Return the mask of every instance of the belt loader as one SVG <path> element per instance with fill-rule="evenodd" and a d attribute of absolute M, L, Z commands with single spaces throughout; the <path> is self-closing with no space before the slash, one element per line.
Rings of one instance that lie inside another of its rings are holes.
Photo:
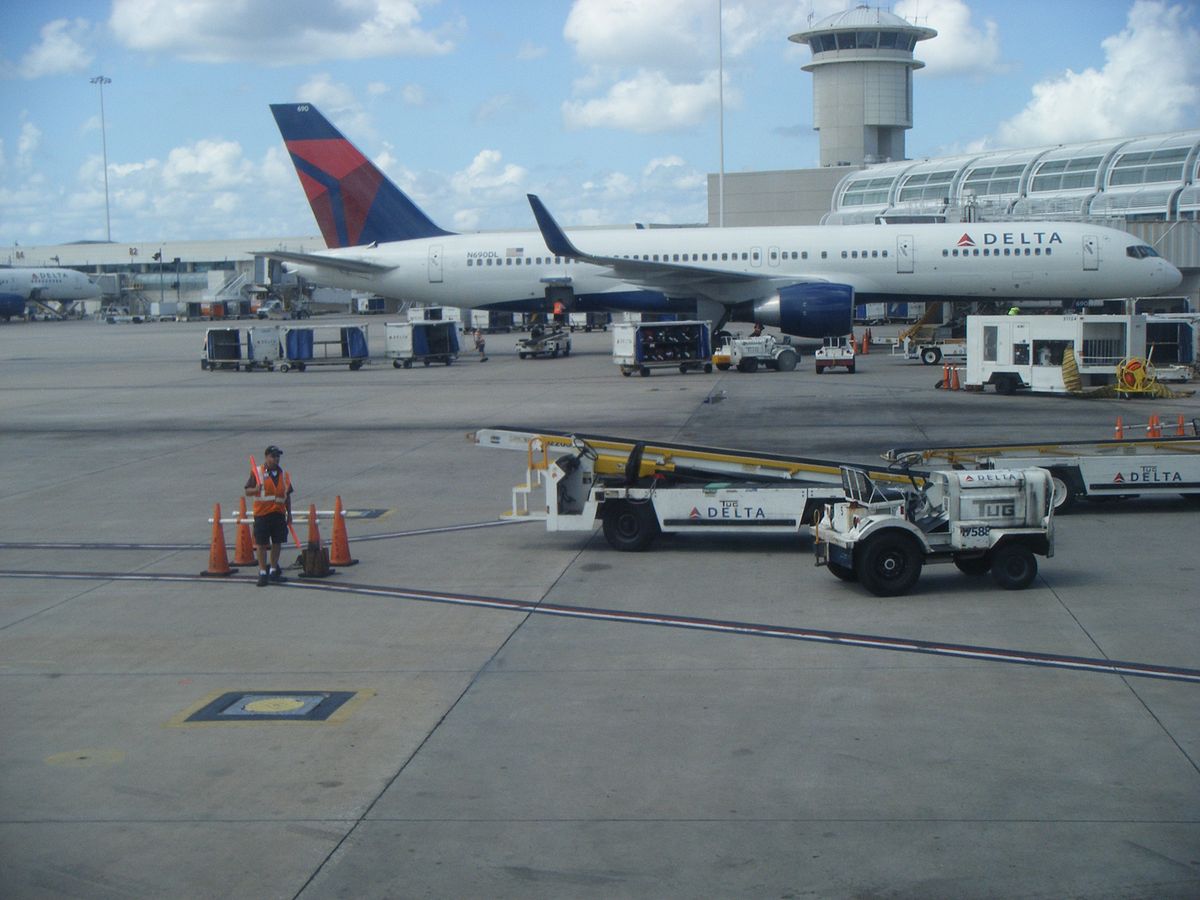
<path fill-rule="evenodd" d="M 1170 437 L 1084 441 L 1051 441 L 956 447 L 894 448 L 884 454 L 884 459 L 903 464 L 937 464 L 980 469 L 1038 466 L 1049 470 L 1054 486 L 1055 512 L 1064 513 L 1082 499 L 1099 500 L 1145 495 L 1181 495 L 1191 503 L 1200 503 L 1200 440 L 1196 437 L 1197 425 L 1194 419 L 1191 423 L 1192 437 L 1182 434 Z"/>
<path fill-rule="evenodd" d="M 798 533 L 827 502 L 844 499 L 840 463 L 801 457 L 671 443 L 652 443 L 605 436 L 507 428 L 483 428 L 468 437 L 479 445 L 526 452 L 527 480 L 513 489 L 511 517 L 545 520 L 548 531 L 591 531 L 600 522 L 607 540 L 618 551 L 646 550 L 660 533 Z M 881 483 L 910 483 L 910 475 L 874 469 L 869 475 Z"/>

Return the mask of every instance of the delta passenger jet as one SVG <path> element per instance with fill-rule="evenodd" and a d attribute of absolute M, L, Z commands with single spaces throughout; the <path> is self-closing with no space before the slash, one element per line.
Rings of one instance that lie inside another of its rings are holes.
<path fill-rule="evenodd" d="M 515 312 L 588 311 L 678 313 L 713 321 L 716 328 L 728 321 L 760 322 L 795 336 L 814 338 L 847 334 L 854 303 L 888 300 L 1063 300 L 1144 296 L 1167 292 L 1182 282 L 1181 274 L 1152 248 L 1125 232 L 1085 223 L 1047 222 L 589 230 L 570 239 L 536 195 L 528 196 L 539 230 L 457 234 L 441 229 L 310 104 L 282 104 L 270 106 L 329 250 L 312 253 L 262 251 L 314 282 L 418 303 Z"/>
<path fill-rule="evenodd" d="M 44 305 L 48 302 L 57 302 L 60 306 L 60 312 L 65 314 L 76 301 L 98 298 L 101 294 L 101 289 L 84 274 L 73 269 L 50 267 L 0 267 L 0 318 L 24 317 L 28 303 Z"/>

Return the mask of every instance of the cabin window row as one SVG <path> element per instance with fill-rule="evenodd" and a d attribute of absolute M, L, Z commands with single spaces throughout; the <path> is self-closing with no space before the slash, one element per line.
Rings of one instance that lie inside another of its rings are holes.
<path fill-rule="evenodd" d="M 552 263 L 558 265 L 577 262 L 573 259 L 559 257 L 549 258 L 510 257 L 503 259 L 495 257 L 489 257 L 485 259 L 477 259 L 473 257 L 468 257 L 466 266 L 519 265 L 548 265 Z"/>
<path fill-rule="evenodd" d="M 1043 248 L 1039 247 L 1027 248 L 982 248 L 968 248 L 948 250 L 943 248 L 942 257 L 953 257 L 1006 256 L 1029 256 L 1052 255 L 1052 248 Z"/>

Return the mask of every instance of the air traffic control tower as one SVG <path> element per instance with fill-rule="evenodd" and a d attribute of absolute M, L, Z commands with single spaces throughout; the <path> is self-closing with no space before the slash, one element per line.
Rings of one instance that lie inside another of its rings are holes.
<path fill-rule="evenodd" d="M 905 131 L 913 126 L 912 72 L 925 64 L 912 56 L 916 42 L 935 37 L 936 29 L 916 26 L 890 12 L 862 6 L 823 18 L 807 30 L 789 36 L 790 41 L 809 44 L 813 60 L 802 68 L 813 74 L 813 105 L 814 127 L 820 134 L 820 166 L 858 165 L 905 159 Z"/>

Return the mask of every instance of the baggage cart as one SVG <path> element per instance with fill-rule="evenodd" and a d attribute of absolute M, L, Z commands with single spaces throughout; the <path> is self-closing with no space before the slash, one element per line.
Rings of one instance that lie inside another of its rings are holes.
<path fill-rule="evenodd" d="M 635 372 L 644 377 L 650 374 L 651 369 L 666 368 L 678 368 L 682 374 L 692 370 L 712 372 L 710 326 L 706 320 L 650 323 L 613 323 L 613 360 L 620 368 L 622 375 L 629 376 Z"/>
<path fill-rule="evenodd" d="M 257 367 L 272 371 L 282 356 L 280 335 L 281 327 L 273 324 L 272 326 L 252 326 L 248 328 L 246 336 L 247 356 L 245 364 L 245 370 L 250 371 Z"/>
<path fill-rule="evenodd" d="M 248 351 L 245 346 L 241 330 L 237 328 L 208 328 L 205 335 L 205 355 L 200 362 L 202 370 L 216 371 L 221 370 L 240 370 L 244 359 L 248 358 Z"/>
<path fill-rule="evenodd" d="M 281 327 L 281 348 L 283 353 L 279 366 L 281 373 L 294 369 L 302 372 L 310 366 L 346 365 L 352 370 L 360 369 L 369 358 L 367 325 L 355 326 L 328 325 L 305 327 Z"/>
<path fill-rule="evenodd" d="M 449 366 L 457 359 L 460 348 L 456 323 L 452 321 L 425 321 L 395 322 L 387 323 L 385 335 L 385 356 L 391 359 L 394 368 L 411 368 L 414 362 L 422 362 L 426 367 L 435 361 Z"/>

